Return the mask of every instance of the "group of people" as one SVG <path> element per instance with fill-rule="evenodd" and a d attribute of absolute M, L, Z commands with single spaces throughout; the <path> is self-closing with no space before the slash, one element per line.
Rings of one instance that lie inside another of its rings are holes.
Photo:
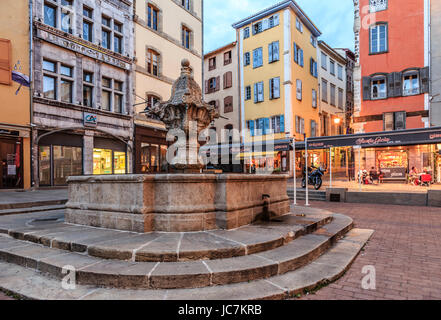
<path fill-rule="evenodd" d="M 384 174 L 380 171 L 376 171 L 375 167 L 371 167 L 371 169 L 369 172 L 366 170 L 361 170 L 358 175 L 359 183 L 366 184 L 378 184 L 383 183 Z"/>
<path fill-rule="evenodd" d="M 430 173 L 429 173 L 427 169 L 424 169 L 422 173 L 419 173 L 417 169 L 413 166 L 411 170 L 409 173 L 408 177 L 408 181 L 411 185 L 420 186 L 418 185 L 426 186 L 430 186 L 430 185 L 432 181 L 432 177 Z"/>

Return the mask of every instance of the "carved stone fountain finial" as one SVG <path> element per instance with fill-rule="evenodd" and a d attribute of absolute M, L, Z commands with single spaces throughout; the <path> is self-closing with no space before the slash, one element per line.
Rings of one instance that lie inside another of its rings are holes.
<path fill-rule="evenodd" d="M 200 132 L 207 128 L 214 119 L 219 118 L 219 115 L 215 107 L 203 101 L 201 88 L 193 78 L 192 71 L 189 60 L 183 59 L 181 62 L 181 76 L 173 83 L 170 100 L 163 102 L 158 102 L 151 108 L 144 110 L 147 117 L 155 116 L 164 123 L 170 134 L 175 134 L 180 130 L 185 133 L 186 141 L 178 140 L 178 152 L 181 156 L 176 162 L 172 164 L 174 168 L 181 170 L 190 169 L 199 169 L 204 166 L 198 159 L 199 144 L 197 141 Z M 184 150 L 179 150 L 179 148 L 185 148 L 185 157 L 182 156 Z M 196 141 L 190 141 L 194 136 L 196 133 Z"/>

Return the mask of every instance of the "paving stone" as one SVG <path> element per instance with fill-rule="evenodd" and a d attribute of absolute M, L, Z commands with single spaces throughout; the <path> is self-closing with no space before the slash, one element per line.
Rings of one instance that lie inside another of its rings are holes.
<path fill-rule="evenodd" d="M 212 282 L 214 285 L 223 284 L 236 283 L 269 277 L 277 274 L 278 270 L 278 266 L 276 262 L 265 259 L 255 255 L 249 255 L 240 257 L 216 260 L 208 261 L 204 261 L 212 273 Z"/>
<path fill-rule="evenodd" d="M 95 290 L 90 294 L 86 295 L 83 300 L 142 300 L 163 300 L 168 290 L 135 290 L 113 289 L 104 289 L 100 288 Z"/>
<path fill-rule="evenodd" d="M 210 285 L 210 273 L 206 266 L 200 261 L 194 261 L 190 262 L 169 262 L 159 263 L 150 276 L 150 284 L 152 288 L 159 289 L 190 288 L 194 288 L 208 286 Z"/>
<path fill-rule="evenodd" d="M 115 240 L 120 240 L 133 236 L 133 233 L 118 231 L 114 230 L 96 229 L 96 234 L 90 234 L 87 238 L 78 239 L 71 243 L 71 250 L 75 252 L 86 252 L 89 246 L 96 245 L 103 242 Z"/>
<path fill-rule="evenodd" d="M 178 249 L 179 243 L 183 235 L 180 233 L 162 233 L 161 236 L 136 252 L 136 261 L 143 262 L 143 261 L 158 262 L 170 262 L 178 260 Z"/>
<path fill-rule="evenodd" d="M 150 233 L 146 234 L 136 234 L 128 235 L 121 239 L 107 241 L 94 245 L 88 247 L 88 254 L 93 256 L 102 258 L 106 259 L 129 260 L 134 256 L 134 250 L 138 249 L 159 238 L 162 234 L 154 233 Z"/>
<path fill-rule="evenodd" d="M 16 241 L 18 246 L 15 246 L 11 248 L 1 249 L 0 252 L 0 258 L 6 262 L 12 263 L 37 270 L 38 262 L 42 259 L 66 253 L 60 250 L 54 250 L 43 246 L 30 243 L 23 242 L 22 244 L 26 243 L 28 245 L 20 246 L 20 241 Z"/>
<path fill-rule="evenodd" d="M 228 240 L 217 237 L 205 232 L 200 232 L 196 233 L 185 233 L 180 243 L 179 250 L 179 261 L 205 259 L 219 259 L 245 255 L 245 246 L 239 244 Z"/>
<path fill-rule="evenodd" d="M 38 270 L 44 273 L 49 274 L 57 278 L 61 278 L 64 276 L 62 272 L 63 268 L 69 266 L 73 267 L 77 271 L 83 268 L 102 261 L 100 259 L 88 256 L 75 253 L 67 253 L 51 257 L 40 260 L 38 266 Z"/>

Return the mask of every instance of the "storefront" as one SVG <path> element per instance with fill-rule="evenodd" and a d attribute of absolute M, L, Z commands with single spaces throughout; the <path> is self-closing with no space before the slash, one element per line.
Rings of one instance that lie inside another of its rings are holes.
<path fill-rule="evenodd" d="M 168 168 L 167 157 L 167 150 L 169 145 L 166 139 L 166 131 L 164 130 L 136 125 L 135 128 L 135 172 L 139 174 L 167 173 Z"/>
<path fill-rule="evenodd" d="M 368 172 L 373 169 L 383 174 L 384 181 L 401 182 L 407 182 L 409 172 L 414 168 L 420 173 L 427 172 L 432 176 L 432 182 L 441 183 L 441 128 L 429 128 L 375 133 L 369 134 L 360 134 L 331 137 L 308 138 L 308 164 L 320 165 L 326 169 L 328 175 L 332 174 L 332 180 L 353 180 L 357 172 L 365 170 Z M 296 160 L 297 168 L 299 168 L 298 162 L 304 163 L 304 153 L 305 143 L 299 141 L 296 145 L 297 153 Z"/>
<path fill-rule="evenodd" d="M 42 137 L 39 141 L 38 150 L 38 166 L 39 182 L 40 186 L 65 186 L 66 184 L 67 177 L 77 175 L 83 175 L 83 139 L 81 135 L 61 133 L 56 133 Z"/>
<path fill-rule="evenodd" d="M 19 131 L 11 131 L 1 130 L 0 133 L 0 189 L 10 189 L 23 188 L 23 139 L 19 137 Z"/>
<path fill-rule="evenodd" d="M 127 148 L 126 144 L 121 141 L 115 139 L 111 139 L 99 137 L 94 137 L 93 160 L 93 175 L 118 174 L 127 174 Z"/>

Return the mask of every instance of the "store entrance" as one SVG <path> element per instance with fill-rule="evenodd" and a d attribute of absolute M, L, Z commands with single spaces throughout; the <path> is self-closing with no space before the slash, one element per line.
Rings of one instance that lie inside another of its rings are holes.
<path fill-rule="evenodd" d="M 21 152 L 22 147 L 20 139 L 14 138 L 0 137 L 0 189 L 9 189 L 22 188 L 23 186 L 22 172 L 21 159 Z"/>

